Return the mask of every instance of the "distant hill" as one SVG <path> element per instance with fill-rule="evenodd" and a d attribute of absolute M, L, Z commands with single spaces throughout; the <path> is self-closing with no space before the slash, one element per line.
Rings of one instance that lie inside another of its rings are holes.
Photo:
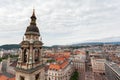
<path fill-rule="evenodd" d="M 10 50 L 11 49 L 16 49 L 20 48 L 20 45 L 16 44 L 8 44 L 0 46 L 0 49 Z"/>
<path fill-rule="evenodd" d="M 72 46 L 82 46 L 95 45 L 100 45 L 107 44 L 116 45 L 120 45 L 120 42 L 86 42 L 84 43 L 78 43 L 70 45 Z"/>
<path fill-rule="evenodd" d="M 73 45 L 71 46 L 79 46 L 92 45 L 98 45 L 109 44 L 116 45 L 120 45 L 120 36 L 116 37 L 110 37 L 101 39 L 93 40 L 88 40 L 82 43 L 71 44 Z"/>
<path fill-rule="evenodd" d="M 107 38 L 96 40 L 90 40 L 83 43 L 79 43 L 66 45 L 59 45 L 47 46 L 43 46 L 43 48 L 51 49 L 52 48 L 56 48 L 63 47 L 61 48 L 68 47 L 72 47 L 72 48 L 76 47 L 74 48 L 79 47 L 77 48 L 82 47 L 86 47 L 92 45 L 98 45 L 109 44 L 116 45 L 120 45 L 120 37 L 109 37 L 111 38 Z M 10 50 L 11 49 L 16 49 L 20 48 L 20 45 L 18 44 L 6 44 L 1 46 L 0 45 L 0 49 Z"/>
<path fill-rule="evenodd" d="M 19 49 L 20 47 L 20 45 L 18 44 L 4 44 L 6 45 L 1 45 L 0 48 L 1 49 L 9 50 L 14 49 Z M 42 47 L 45 48 L 50 49 L 52 47 L 44 46 Z"/>

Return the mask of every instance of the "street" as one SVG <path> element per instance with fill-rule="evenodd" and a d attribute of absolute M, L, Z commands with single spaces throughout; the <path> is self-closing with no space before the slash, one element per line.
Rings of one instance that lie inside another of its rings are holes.
<path fill-rule="evenodd" d="M 94 74 L 90 71 L 87 71 L 85 74 L 85 80 L 96 80 L 94 78 Z"/>

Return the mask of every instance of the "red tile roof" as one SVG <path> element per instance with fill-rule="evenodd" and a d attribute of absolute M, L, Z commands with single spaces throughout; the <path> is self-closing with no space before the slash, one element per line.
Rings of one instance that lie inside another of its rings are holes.
<path fill-rule="evenodd" d="M 84 51 L 76 50 L 74 54 L 85 54 L 85 52 Z"/>
<path fill-rule="evenodd" d="M 60 66 L 56 64 L 50 64 L 49 69 L 53 69 L 58 70 L 60 69 Z"/>
<path fill-rule="evenodd" d="M 55 59 L 57 60 L 55 61 L 64 61 L 66 59 L 63 57 L 59 57 Z"/>
<path fill-rule="evenodd" d="M 65 68 L 68 64 L 68 61 L 66 61 L 61 64 L 50 64 L 49 69 L 57 70 Z"/>
<path fill-rule="evenodd" d="M 15 80 L 15 77 L 11 78 L 6 77 L 8 76 L 2 75 L 0 76 L 0 80 Z"/>
<path fill-rule="evenodd" d="M 65 68 L 67 66 L 68 62 L 67 60 L 66 62 L 65 62 L 59 66 L 62 68 Z"/>

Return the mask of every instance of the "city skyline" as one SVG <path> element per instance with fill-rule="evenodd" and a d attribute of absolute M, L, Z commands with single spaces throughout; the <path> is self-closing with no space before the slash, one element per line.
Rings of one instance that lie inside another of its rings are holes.
<path fill-rule="evenodd" d="M 32 1 L 33 0 L 19 1 L 13 1 L 5 0 L 7 1 L 1 0 L 0 3 L 0 27 L 1 25 L 0 32 L 0 45 L 5 44 L 11 44 L 15 43 L 15 44 L 20 42 L 23 36 L 23 34 L 29 23 L 31 14 L 33 7 L 34 6 L 37 18 L 37 25 L 39 28 L 41 32 L 40 31 L 43 41 L 44 45 L 52 45 L 56 44 L 61 45 L 74 43 L 81 42 L 88 40 L 100 39 L 110 37 L 114 37 L 119 36 L 120 33 L 119 28 L 120 30 L 119 24 L 120 26 L 119 20 L 120 22 L 120 1 L 114 0 L 85 0 L 87 1 L 81 0 L 55 0 L 36 0 L 36 2 Z"/>

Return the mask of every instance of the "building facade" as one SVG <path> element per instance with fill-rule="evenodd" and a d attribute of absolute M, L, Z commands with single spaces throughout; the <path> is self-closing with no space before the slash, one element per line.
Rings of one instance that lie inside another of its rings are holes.
<path fill-rule="evenodd" d="M 106 60 L 105 59 L 101 59 L 93 57 L 91 58 L 92 70 L 94 73 L 105 73 L 105 65 L 104 64 Z"/>
<path fill-rule="evenodd" d="M 41 38 L 39 30 L 36 24 L 36 21 L 35 10 L 33 10 L 33 13 L 31 17 L 31 21 L 29 26 L 28 26 L 24 35 L 23 40 L 20 44 L 21 45 L 21 49 L 18 60 L 17 65 L 15 69 L 16 73 L 16 80 L 43 80 L 45 79 L 44 72 L 44 65 L 42 59 L 42 46 L 43 44 L 41 40 L 39 39 Z"/>
<path fill-rule="evenodd" d="M 48 69 L 46 73 L 48 74 L 46 76 L 47 80 L 70 80 L 70 78 L 73 72 L 73 70 L 72 66 L 68 60 L 64 58 L 57 58 L 59 59 L 55 61 L 57 62 L 55 63 L 50 64 Z"/>
<path fill-rule="evenodd" d="M 85 63 L 86 57 L 84 53 L 85 52 L 77 51 L 78 54 L 72 55 L 72 59 L 71 57 L 72 61 L 73 68 L 74 72 L 76 69 L 80 75 L 79 76 L 80 79 L 85 80 Z"/>

